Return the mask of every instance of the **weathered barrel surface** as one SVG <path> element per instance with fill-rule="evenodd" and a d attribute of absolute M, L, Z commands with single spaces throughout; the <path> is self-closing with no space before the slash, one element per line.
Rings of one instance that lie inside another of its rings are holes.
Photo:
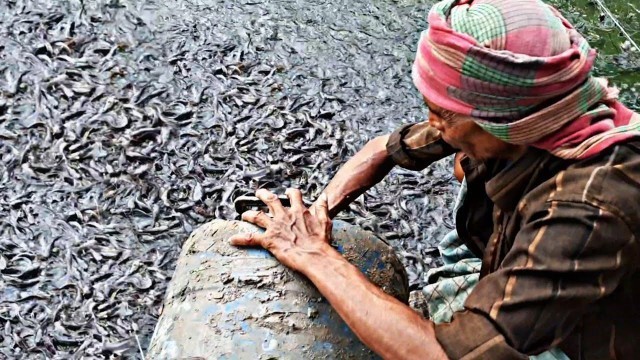
<path fill-rule="evenodd" d="M 163 310 L 153 336 L 148 352 L 148 359 L 183 359 L 187 358 L 226 359 L 372 359 L 378 358 L 362 344 L 310 282 L 298 274 L 284 267 L 266 251 L 261 249 L 241 249 L 228 245 L 228 237 L 239 232 L 261 232 L 259 228 L 244 222 L 215 220 L 197 229 L 184 244 L 173 278 L 169 286 Z M 405 270 L 390 247 L 372 234 L 341 222 L 334 222 L 333 245 L 350 261 L 360 268 L 368 278 L 389 293 L 405 302 L 409 296 Z"/>

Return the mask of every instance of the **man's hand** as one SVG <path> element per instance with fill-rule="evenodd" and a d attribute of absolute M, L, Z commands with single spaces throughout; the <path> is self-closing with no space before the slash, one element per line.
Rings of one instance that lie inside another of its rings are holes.
<path fill-rule="evenodd" d="M 324 193 L 313 206 L 313 212 L 303 206 L 300 190 L 290 190 L 286 191 L 291 203 L 291 208 L 285 208 L 274 194 L 266 190 L 257 190 L 256 195 L 269 207 L 269 215 L 256 211 L 245 212 L 242 216 L 244 220 L 265 228 L 266 232 L 262 234 L 244 234 L 233 236 L 230 240 L 233 245 L 262 246 L 271 252 L 279 261 L 308 277 L 346 323 L 364 343 L 384 358 L 402 360 L 406 359 L 435 360 L 446 359 L 446 355 L 436 339 L 432 323 L 370 282 L 358 268 L 351 264 L 329 245 L 332 226 L 327 207 L 327 197 Z"/>
<path fill-rule="evenodd" d="M 230 239 L 231 245 L 242 246 L 259 246 L 268 250 L 283 264 L 297 271 L 301 271 L 309 255 L 327 255 L 336 251 L 330 247 L 332 224 L 328 211 L 327 198 L 324 194 L 315 202 L 313 212 L 306 208 L 303 203 L 301 192 L 296 189 L 288 189 L 285 194 L 290 198 L 291 208 L 285 208 L 276 195 L 265 189 L 261 189 L 256 192 L 256 196 L 262 200 L 269 208 L 269 215 L 261 211 L 248 211 L 242 214 L 242 219 L 261 227 L 267 230 L 262 234 L 251 233 L 235 235 Z"/>

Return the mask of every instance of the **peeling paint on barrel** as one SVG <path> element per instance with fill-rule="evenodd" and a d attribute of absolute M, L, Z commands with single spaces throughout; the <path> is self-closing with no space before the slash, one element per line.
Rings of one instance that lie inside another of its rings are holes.
<path fill-rule="evenodd" d="M 377 359 L 376 355 L 364 346 L 308 280 L 278 263 L 267 251 L 260 249 L 239 249 L 228 244 L 228 237 L 238 232 L 261 232 L 259 228 L 247 223 L 215 220 L 197 229 L 185 243 L 172 280 L 169 286 L 163 310 L 155 330 L 148 353 L 148 359 L 171 359 L 192 358 L 241 360 L 250 359 Z M 335 222 L 333 236 L 334 246 L 348 259 L 357 266 L 375 283 L 389 293 L 406 302 L 408 298 L 406 273 L 390 247 L 370 233 L 340 222 Z"/>

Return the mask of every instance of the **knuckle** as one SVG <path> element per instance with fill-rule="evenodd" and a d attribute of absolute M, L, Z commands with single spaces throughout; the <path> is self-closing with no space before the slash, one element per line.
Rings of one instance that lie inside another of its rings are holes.
<path fill-rule="evenodd" d="M 262 246 L 266 249 L 270 251 L 273 251 L 275 249 L 275 245 L 273 241 L 267 240 L 269 241 L 265 241 L 264 245 Z"/>
<path fill-rule="evenodd" d="M 246 245 L 250 246 L 255 245 L 255 240 L 252 233 L 248 233 L 244 235 L 244 240 L 243 238 L 245 245 Z"/>

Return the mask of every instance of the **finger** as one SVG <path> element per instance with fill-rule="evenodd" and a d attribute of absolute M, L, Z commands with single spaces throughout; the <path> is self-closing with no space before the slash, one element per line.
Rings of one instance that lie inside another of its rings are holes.
<path fill-rule="evenodd" d="M 236 234 L 229 238 L 231 245 L 238 246 L 262 246 L 264 237 L 262 234 L 252 233 L 246 233 L 244 234 Z"/>
<path fill-rule="evenodd" d="M 283 206 L 277 196 L 270 191 L 265 189 L 260 189 L 256 191 L 256 196 L 261 200 L 268 206 L 270 213 L 274 215 L 274 216 L 284 214 L 285 210 Z"/>
<path fill-rule="evenodd" d="M 259 226 L 263 228 L 267 228 L 271 223 L 272 219 L 262 211 L 249 210 L 242 214 L 242 220 L 252 223 Z"/>
<path fill-rule="evenodd" d="M 288 197 L 290 200 L 291 206 L 291 210 L 295 213 L 303 211 L 305 208 L 305 206 L 302 199 L 302 195 L 299 189 L 296 189 L 288 188 L 285 193 Z"/>

